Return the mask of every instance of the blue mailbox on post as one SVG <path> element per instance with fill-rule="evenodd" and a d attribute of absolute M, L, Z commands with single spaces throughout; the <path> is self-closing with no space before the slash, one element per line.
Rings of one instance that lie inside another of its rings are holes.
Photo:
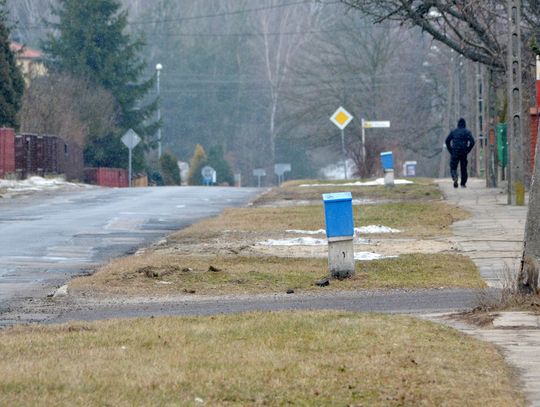
<path fill-rule="evenodd" d="M 382 163 L 383 170 L 390 170 L 394 169 L 393 157 L 393 153 L 390 151 L 386 152 L 384 152 L 380 153 L 381 165 Z"/>
<path fill-rule="evenodd" d="M 350 237 L 354 236 L 354 230 L 352 204 L 352 194 L 349 192 L 341 192 L 339 193 L 335 193 L 323 194 L 323 198 L 325 214 L 326 228 L 327 239 L 337 237 Z"/>

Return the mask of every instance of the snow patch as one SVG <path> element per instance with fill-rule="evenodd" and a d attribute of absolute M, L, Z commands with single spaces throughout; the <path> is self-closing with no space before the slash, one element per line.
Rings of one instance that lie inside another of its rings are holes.
<path fill-rule="evenodd" d="M 384 178 L 378 178 L 377 180 L 364 182 L 359 181 L 351 183 L 336 184 L 328 183 L 306 184 L 301 184 L 300 187 L 309 187 L 332 186 L 377 186 L 384 185 Z M 393 184 L 400 185 L 404 185 L 413 184 L 414 182 L 408 180 L 400 179 L 395 179 Z"/>
<path fill-rule="evenodd" d="M 353 229 L 356 235 L 365 234 L 374 234 L 395 233 L 400 233 L 400 230 L 391 228 L 386 226 L 378 225 L 370 225 L 361 227 Z M 313 230 L 301 230 L 294 229 L 290 230 L 286 230 L 287 233 L 301 234 L 310 235 L 322 234 L 326 234 L 325 229 Z"/>
<path fill-rule="evenodd" d="M 292 230 L 286 230 L 287 233 L 304 234 L 310 235 L 321 234 L 326 234 L 325 230 L 324 229 L 314 230 L 298 230 L 294 229 Z"/>
<path fill-rule="evenodd" d="M 297 246 L 301 245 L 310 246 L 326 245 L 327 243 L 326 239 L 319 239 L 308 237 L 299 237 L 301 238 L 283 239 L 269 239 L 263 242 L 259 242 L 260 245 L 269 246 Z"/>
<path fill-rule="evenodd" d="M 90 188 L 90 186 L 68 182 L 61 177 L 55 178 L 45 178 L 37 176 L 33 176 L 24 180 L 0 180 L 0 188 L 5 189 L 9 192 L 41 191 L 46 190 L 55 190 L 66 186 L 79 187 L 86 187 Z"/>
<path fill-rule="evenodd" d="M 399 233 L 402 231 L 400 230 L 391 228 L 386 226 L 378 225 L 369 225 L 363 227 L 355 228 L 355 234 L 373 234 L 394 233 Z"/>
<path fill-rule="evenodd" d="M 395 258 L 398 256 L 387 256 L 376 253 L 370 252 L 355 252 L 354 255 L 354 259 L 357 261 L 368 261 L 384 259 L 391 258 Z"/>
<path fill-rule="evenodd" d="M 68 294 L 68 285 L 64 285 L 57 289 L 53 295 L 53 298 L 66 297 Z"/>

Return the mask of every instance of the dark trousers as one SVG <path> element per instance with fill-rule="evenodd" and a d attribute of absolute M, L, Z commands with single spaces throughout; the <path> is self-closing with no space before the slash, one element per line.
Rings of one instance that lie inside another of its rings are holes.
<path fill-rule="evenodd" d="M 460 166 L 461 180 L 460 185 L 466 185 L 468 178 L 467 166 L 468 162 L 467 158 L 467 154 L 460 154 L 458 155 L 451 155 L 450 164 L 450 168 L 452 179 L 457 180 L 458 176 L 457 175 L 457 171 L 458 163 Z"/>

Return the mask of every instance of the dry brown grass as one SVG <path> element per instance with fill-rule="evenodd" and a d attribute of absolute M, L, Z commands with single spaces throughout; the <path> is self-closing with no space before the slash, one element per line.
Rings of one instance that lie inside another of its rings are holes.
<path fill-rule="evenodd" d="M 327 260 L 311 253 L 300 255 L 299 249 L 264 251 L 252 246 L 256 243 L 270 238 L 297 237 L 286 233 L 287 229 L 316 230 L 324 228 L 324 214 L 322 204 L 276 208 L 268 207 L 254 207 L 238 209 L 228 209 L 220 216 L 200 222 L 169 237 L 165 245 L 145 251 L 142 255 L 115 260 L 92 276 L 73 280 L 70 284 L 72 290 L 80 291 L 133 295 L 162 295 L 191 293 L 216 295 L 225 294 L 245 294 L 283 292 L 289 289 L 300 291 L 318 290 L 313 283 L 328 274 Z M 432 254 L 408 254 L 392 259 L 357 263 L 358 273 L 354 279 L 333 282 L 330 289 L 351 290 L 381 288 L 427 288 L 450 287 L 477 288 L 485 286 L 471 260 L 454 254 L 436 253 Z M 457 220 L 466 218 L 469 213 L 445 203 L 438 202 L 406 202 L 359 206 L 354 207 L 355 225 L 360 226 L 379 224 L 399 229 L 404 232 L 386 238 L 399 237 L 419 238 L 449 234 L 449 225 Z M 361 250 L 378 250 L 369 245 Z M 220 271 L 208 271 L 212 267 Z M 385 246 L 391 247 L 387 240 Z"/>
<path fill-rule="evenodd" d="M 0 406 L 58 406 L 255 405 L 276 405 L 453 406 L 523 406 L 524 402 L 512 375 L 496 348 L 446 327 L 408 317 L 337 312 L 289 312 L 285 313 L 259 313 L 198 318 L 161 318 L 91 323 L 75 323 L 59 326 L 19 327 L 0 331 Z"/>
<path fill-rule="evenodd" d="M 413 179 L 414 184 L 404 185 L 397 185 L 391 188 L 380 186 L 370 186 L 366 187 L 352 186 L 342 186 L 343 183 L 355 182 L 357 180 L 341 181 L 324 181 L 310 180 L 290 181 L 285 183 L 279 188 L 274 188 L 259 197 L 254 203 L 256 205 L 268 205 L 276 202 L 293 200 L 322 201 L 322 194 L 344 191 L 349 191 L 353 194 L 353 199 L 361 199 L 401 201 L 438 200 L 442 198 L 442 194 L 437 186 L 431 179 L 421 178 Z M 322 183 L 329 185 L 311 187 L 299 187 L 303 184 L 317 184 Z"/>
<path fill-rule="evenodd" d="M 239 208 L 226 209 L 220 216 L 202 221 L 169 237 L 170 241 L 180 241 L 188 242 L 222 237 L 224 231 L 231 232 L 238 234 L 255 232 L 260 235 L 272 233 L 283 233 L 289 229 L 312 230 L 325 229 L 324 210 L 322 205 L 297 206 L 281 208 L 263 207 Z M 464 210 L 452 205 L 442 202 L 402 202 L 360 206 L 354 206 L 354 220 L 355 226 L 382 225 L 402 230 L 401 236 L 424 237 L 446 235 L 450 234 L 449 226 L 454 222 L 468 218 L 470 214 Z"/>
<path fill-rule="evenodd" d="M 407 288 L 433 288 L 446 287 L 469 288 L 482 288 L 486 285 L 479 275 L 475 266 L 468 257 L 452 254 L 417 254 L 405 255 L 392 259 L 385 259 L 367 262 L 357 262 L 357 275 L 353 278 L 342 281 L 332 280 L 330 287 L 321 288 L 314 285 L 315 281 L 327 275 L 327 259 L 290 258 L 263 256 L 219 256 L 177 255 L 173 253 L 156 252 L 144 256 L 128 257 L 114 261 L 93 275 L 72 280 L 69 288 L 75 292 L 95 292 L 118 295 L 162 295 L 195 294 L 208 295 L 233 294 L 248 294 L 282 292 L 292 288 L 296 292 L 340 290 Z M 209 271 L 210 267 L 220 271 Z"/>

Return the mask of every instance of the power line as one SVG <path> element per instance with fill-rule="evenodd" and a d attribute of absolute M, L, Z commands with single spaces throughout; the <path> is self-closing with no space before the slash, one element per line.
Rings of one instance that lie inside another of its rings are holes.
<path fill-rule="evenodd" d="M 126 22 L 128 26 L 146 25 L 154 25 L 168 23 L 177 23 L 187 21 L 215 18 L 237 15 L 268 10 L 276 9 L 311 3 L 314 2 L 311 0 L 302 0 L 283 4 L 268 6 L 239 10 L 210 14 L 194 16 L 182 17 L 157 20 L 150 20 L 130 21 Z M 35 25 L 23 27 L 20 29 L 31 30 L 45 29 L 50 28 L 45 25 Z M 339 3 L 339 1 L 330 1 L 322 4 L 326 5 Z"/>
<path fill-rule="evenodd" d="M 260 36 L 285 36 L 306 35 L 310 34 L 333 33 L 345 32 L 358 33 L 363 33 L 359 30 L 349 29 L 335 29 L 331 30 L 317 30 L 281 32 L 255 32 L 233 33 L 149 33 L 145 33 L 146 37 L 217 37 L 237 37 Z"/>
<path fill-rule="evenodd" d="M 130 25 L 137 25 L 156 24 L 187 21 L 203 19 L 221 17 L 261 11 L 281 8 L 304 4 L 311 3 L 311 0 L 303 0 L 299 1 L 278 5 L 260 7 L 256 8 L 217 13 L 204 15 L 185 17 L 181 17 L 172 19 L 168 19 L 153 21 L 135 21 L 127 23 Z"/>

